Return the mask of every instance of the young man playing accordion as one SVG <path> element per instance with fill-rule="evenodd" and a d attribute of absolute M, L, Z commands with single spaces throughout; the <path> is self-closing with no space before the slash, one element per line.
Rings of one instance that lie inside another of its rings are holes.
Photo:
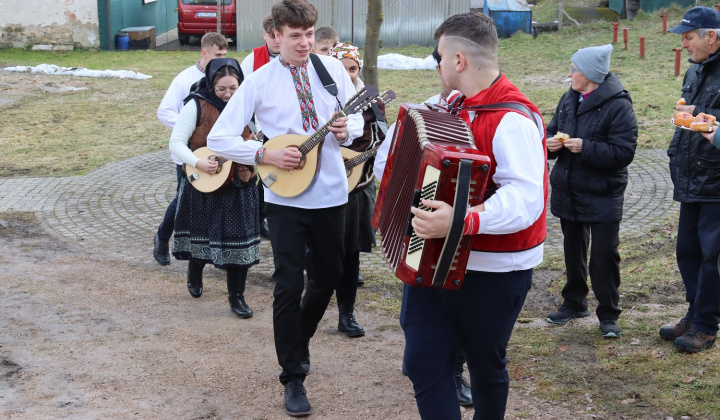
<path fill-rule="evenodd" d="M 466 354 L 476 419 L 500 419 L 504 417 L 510 381 L 506 368 L 506 348 L 514 325 L 531 285 L 533 269 L 543 259 L 543 244 L 546 233 L 545 219 L 547 192 L 547 174 L 544 126 L 538 109 L 499 71 L 497 55 L 497 32 L 490 18 L 480 13 L 472 12 L 449 17 L 436 31 L 442 75 L 449 88 L 458 90 L 466 97 L 459 115 L 471 128 L 477 148 L 491 159 L 485 203 L 469 209 L 466 217 L 464 235 L 475 235 L 462 288 L 455 290 L 405 286 L 401 317 L 406 343 L 405 359 L 408 373 L 413 385 L 420 416 L 425 419 L 461 419 L 452 378 L 455 344 L 459 339 Z M 412 225 L 417 235 L 424 239 L 446 237 L 453 207 L 441 201 L 423 200 L 422 204 L 436 211 L 429 212 L 414 208 Z M 519 103 L 527 107 L 531 115 L 506 110 L 484 111 L 468 108 L 507 102 Z"/>

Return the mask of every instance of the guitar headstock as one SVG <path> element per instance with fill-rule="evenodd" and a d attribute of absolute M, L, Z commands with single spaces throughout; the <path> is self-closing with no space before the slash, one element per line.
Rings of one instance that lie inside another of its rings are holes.
<path fill-rule="evenodd" d="M 380 100 L 386 105 L 390 103 L 395 99 L 396 99 L 396 95 L 394 91 L 390 90 L 386 90 L 379 95 L 378 99 Z"/>
<path fill-rule="evenodd" d="M 382 92 L 379 96 L 367 103 L 362 107 L 362 111 L 366 110 L 374 103 L 381 101 L 385 106 L 391 102 L 396 98 L 396 94 L 391 90 L 387 90 Z"/>
<path fill-rule="evenodd" d="M 343 111 L 344 114 L 347 115 L 353 114 L 363 109 L 371 104 L 374 99 L 378 96 L 378 91 L 376 87 L 372 85 L 367 85 L 354 95 L 347 103 Z"/>

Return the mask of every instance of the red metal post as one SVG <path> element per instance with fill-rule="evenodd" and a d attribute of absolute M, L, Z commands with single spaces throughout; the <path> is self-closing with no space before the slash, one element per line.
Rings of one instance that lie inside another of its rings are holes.
<path fill-rule="evenodd" d="M 626 51 L 628 48 L 628 28 L 624 28 L 623 31 L 623 37 L 625 48 Z"/>
<path fill-rule="evenodd" d="M 667 15 L 662 15 L 663 23 L 663 34 L 667 33 Z"/>
<path fill-rule="evenodd" d="M 720 4 L 715 4 L 716 9 L 720 12 Z"/>
<path fill-rule="evenodd" d="M 640 58 L 643 59 L 645 58 L 645 38 L 644 36 L 640 36 L 639 38 L 640 42 Z"/>
<path fill-rule="evenodd" d="M 618 22 L 614 22 L 612 23 L 613 29 L 613 44 L 616 43 L 617 43 L 618 33 L 619 24 Z"/>
<path fill-rule="evenodd" d="M 677 48 L 672 50 L 675 52 L 675 69 L 674 76 L 676 77 L 680 75 L 680 64 L 682 48 Z"/>

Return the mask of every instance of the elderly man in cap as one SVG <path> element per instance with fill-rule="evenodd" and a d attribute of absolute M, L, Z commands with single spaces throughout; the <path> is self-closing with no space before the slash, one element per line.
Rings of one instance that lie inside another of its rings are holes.
<path fill-rule="evenodd" d="M 686 299 L 689 304 L 686 315 L 675 325 L 662 326 L 659 333 L 662 338 L 674 341 L 674 345 L 682 350 L 694 353 L 711 348 L 715 341 L 720 320 L 720 275 L 718 271 L 718 258 L 720 254 L 720 163 L 720 151 L 702 137 L 700 133 L 677 128 L 668 149 L 671 176 L 674 184 L 674 200 L 681 202 L 676 249 L 678 267 L 686 289 Z M 697 115 L 701 112 L 720 117 L 720 43 L 718 36 L 720 29 L 720 12 L 707 7 L 695 7 L 686 12 L 680 25 L 673 28 L 669 32 L 682 34 L 682 47 L 688 50 L 692 64 L 685 74 L 681 94 L 687 105 L 677 105 L 677 110 Z"/>
<path fill-rule="evenodd" d="M 564 252 L 567 280 L 562 292 L 563 302 L 561 307 L 547 316 L 547 322 L 563 324 L 573 319 L 589 316 L 587 278 L 589 269 L 593 292 L 599 302 L 596 312 L 602 337 L 617 338 L 622 334 L 618 321 L 621 310 L 619 306 L 619 288 L 620 282 L 619 227 L 622 217 L 624 194 L 628 181 L 627 166 L 633 161 L 637 140 L 638 127 L 630 96 L 616 76 L 609 71 L 612 44 L 580 49 L 572 56 L 569 74 L 572 86 L 561 98 L 547 130 L 548 159 L 557 159 L 550 177 L 552 189 L 551 213 L 560 219 L 564 240 Z M 590 251 L 590 263 L 588 267 L 588 247 Z"/>

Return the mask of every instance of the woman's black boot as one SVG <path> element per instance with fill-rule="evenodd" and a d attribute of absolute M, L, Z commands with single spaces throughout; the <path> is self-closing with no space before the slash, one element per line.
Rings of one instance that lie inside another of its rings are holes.
<path fill-rule="evenodd" d="M 194 298 L 198 298 L 202 295 L 203 287 L 202 275 L 204 266 L 205 264 L 201 262 L 195 260 L 191 260 L 188 262 L 187 281 L 187 287 L 189 292 Z"/>
<path fill-rule="evenodd" d="M 339 332 L 344 332 L 348 337 L 352 338 L 364 336 L 365 332 L 353 315 L 354 309 L 352 305 L 338 303 L 339 312 L 338 329 Z"/>
<path fill-rule="evenodd" d="M 237 316 L 244 319 L 252 317 L 253 313 L 252 309 L 247 305 L 244 299 L 245 284 L 248 270 L 247 267 L 227 267 L 227 277 L 228 297 L 231 309 Z"/>

